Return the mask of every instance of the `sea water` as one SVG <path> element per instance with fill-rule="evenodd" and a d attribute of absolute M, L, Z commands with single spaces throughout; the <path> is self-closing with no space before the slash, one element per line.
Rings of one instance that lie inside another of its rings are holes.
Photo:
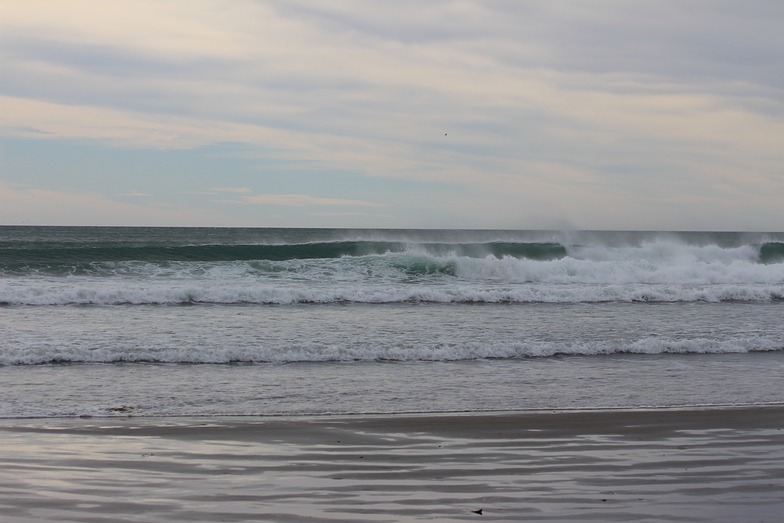
<path fill-rule="evenodd" d="M 784 233 L 701 233 L 514 231 L 37 227 L 0 227 L 0 417 L 57 416 L 288 415 L 651 407 L 784 402 Z"/>

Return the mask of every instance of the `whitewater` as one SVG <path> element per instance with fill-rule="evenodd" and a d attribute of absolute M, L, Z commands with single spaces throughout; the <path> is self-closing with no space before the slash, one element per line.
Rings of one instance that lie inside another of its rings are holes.
<path fill-rule="evenodd" d="M 131 411 L 136 415 L 265 415 L 656 406 L 784 402 L 780 384 L 784 369 L 784 233 L 387 230 L 44 227 L 0 227 L 0 375 L 4 388 L 0 416 L 112 416 Z"/>
<path fill-rule="evenodd" d="M 411 240 L 380 239 L 385 231 L 371 231 L 366 239 L 335 239 L 336 231 L 303 230 L 291 243 L 280 243 L 282 232 L 238 235 L 227 233 L 223 244 L 216 244 L 215 231 L 164 230 L 151 232 L 151 238 L 123 237 L 124 230 L 111 237 L 102 229 L 97 238 L 70 233 L 59 238 L 58 229 L 37 232 L 44 238 L 28 239 L 17 229 L 9 228 L 0 244 L 0 303 L 8 305 L 93 305 L 208 303 L 232 304 L 241 303 L 274 304 L 349 302 L 366 303 L 422 302 L 461 303 L 565 303 L 623 301 L 777 301 L 784 297 L 784 243 L 767 235 L 751 243 L 737 244 L 742 238 L 719 235 L 713 240 L 735 240 L 735 244 L 694 244 L 677 235 L 640 235 L 633 244 L 579 243 L 581 238 L 557 238 L 558 233 L 521 235 L 516 242 L 509 238 L 479 241 L 476 232 L 467 231 L 465 241 L 455 243 L 456 232 L 443 231 L 447 241 L 434 241 L 418 231 Z M 503 236 L 501 231 L 487 233 L 491 238 Z"/>

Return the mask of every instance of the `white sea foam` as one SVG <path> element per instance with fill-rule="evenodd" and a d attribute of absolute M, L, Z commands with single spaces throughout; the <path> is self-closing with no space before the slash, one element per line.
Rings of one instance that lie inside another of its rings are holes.
<path fill-rule="evenodd" d="M 610 284 L 656 283 L 661 284 L 718 284 L 739 283 L 772 284 L 784 282 L 784 265 L 763 265 L 737 260 L 729 263 L 703 262 L 656 264 L 646 260 L 599 261 L 568 258 L 546 262 L 505 257 L 500 259 L 489 257 L 484 259 L 461 258 L 457 264 L 457 275 L 466 279 L 482 279 L 505 280 L 513 282 L 563 283 Z"/>
<path fill-rule="evenodd" d="M 0 365 L 25 365 L 58 362 L 84 363 L 149 362 L 176 363 L 208 363 L 253 362 L 284 363 L 297 362 L 396 361 L 452 361 L 503 358 L 549 357 L 559 355 L 658 354 L 708 354 L 741 353 L 784 350 L 784 342 L 758 337 L 750 337 L 733 340 L 719 340 L 703 338 L 670 340 L 657 337 L 627 342 L 614 342 L 602 341 L 561 343 L 538 341 L 534 342 L 496 343 L 454 341 L 425 344 L 380 343 L 327 345 L 316 342 L 269 348 L 261 346 L 252 347 L 186 346 L 135 347 L 127 350 L 116 346 L 99 348 L 61 342 L 52 347 L 32 346 L 22 343 L 10 344 L 0 348 Z"/>
<path fill-rule="evenodd" d="M 56 276 L 36 273 L 0 279 L 0 303 L 15 305 L 231 303 L 260 303 L 278 304 L 352 302 L 375 303 L 414 302 L 502 302 L 519 303 L 542 302 L 565 303 L 619 301 L 770 301 L 784 298 L 784 263 L 762 264 L 757 261 L 757 251 L 750 246 L 731 248 L 686 245 L 660 240 L 637 247 L 569 247 L 567 257 L 548 261 L 492 256 L 477 258 L 452 255 L 434 256 L 418 250 L 380 255 L 310 260 L 206 262 L 116 262 L 99 264 L 82 274 Z"/>
<path fill-rule="evenodd" d="M 170 284 L 126 284 L 108 283 L 103 285 L 87 284 L 68 286 L 52 284 L 0 289 L 0 302 L 11 305 L 89 305 L 154 304 L 196 304 L 201 303 L 224 304 L 252 303 L 263 304 L 330 303 L 342 302 L 373 303 L 428 302 L 441 303 L 588 303 L 618 301 L 622 302 L 767 301 L 784 299 L 784 285 L 747 285 L 727 284 L 715 285 L 618 284 L 610 285 L 569 284 L 553 285 L 533 284 L 522 286 L 465 285 L 455 284 L 435 287 L 423 285 L 391 286 L 376 285 L 363 287 L 347 285 L 325 286 L 291 285 L 284 287 L 273 287 L 261 284 L 257 285 L 186 284 L 179 286 Z"/>

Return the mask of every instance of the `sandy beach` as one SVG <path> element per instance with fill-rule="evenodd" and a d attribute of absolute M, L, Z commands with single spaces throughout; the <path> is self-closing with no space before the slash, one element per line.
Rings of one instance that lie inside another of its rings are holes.
<path fill-rule="evenodd" d="M 42 521 L 408 521 L 437 519 L 444 521 L 781 521 L 784 507 L 784 406 L 672 410 L 330 417 L 310 418 L 144 418 L 4 420 L 0 424 L 0 512 L 7 523 Z"/>

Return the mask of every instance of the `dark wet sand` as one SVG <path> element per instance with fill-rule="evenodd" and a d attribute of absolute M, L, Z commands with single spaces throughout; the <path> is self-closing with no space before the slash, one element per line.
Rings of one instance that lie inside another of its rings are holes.
<path fill-rule="evenodd" d="M 618 411 L 313 418 L 153 418 L 0 420 L 0 521 L 10 523 L 42 521 L 116 522 L 121 521 L 502 521 L 567 521 L 784 522 L 784 406 L 682 410 Z"/>

